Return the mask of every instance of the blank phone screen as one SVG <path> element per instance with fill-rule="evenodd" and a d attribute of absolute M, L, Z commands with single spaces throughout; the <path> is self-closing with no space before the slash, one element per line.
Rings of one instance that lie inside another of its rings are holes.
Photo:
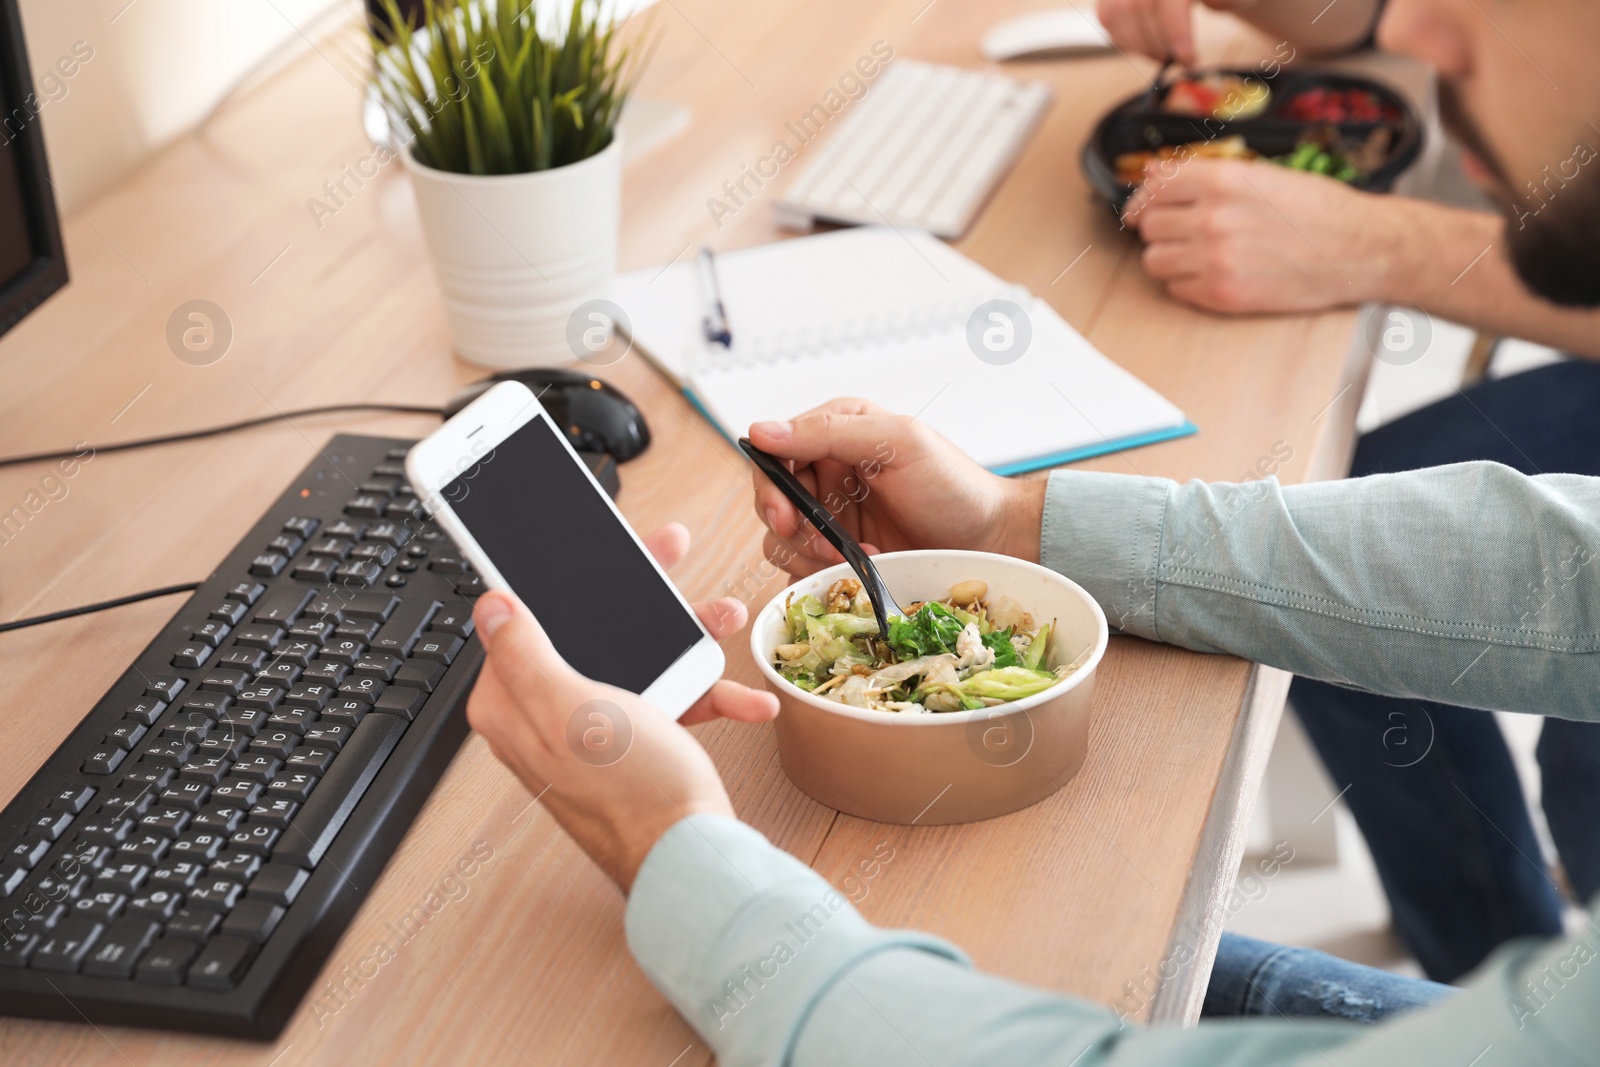
<path fill-rule="evenodd" d="M 639 694 L 703 637 L 701 629 L 569 452 L 546 417 L 540 414 L 513 433 L 476 464 L 442 488 L 442 495 L 514 591 L 538 619 L 565 660 L 583 675 Z"/>

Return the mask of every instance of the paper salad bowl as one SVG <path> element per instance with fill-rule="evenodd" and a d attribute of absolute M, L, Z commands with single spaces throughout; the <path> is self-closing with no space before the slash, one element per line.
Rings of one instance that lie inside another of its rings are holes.
<path fill-rule="evenodd" d="M 1095 671 L 1108 645 L 1108 625 L 1101 609 L 1080 586 L 1042 566 L 1002 555 L 950 550 L 921 550 L 878 555 L 874 561 L 900 603 L 943 598 L 954 583 L 979 578 L 988 584 L 990 598 L 1007 594 L 1038 619 L 1054 619 L 1047 664 L 1076 664 L 1073 675 L 1035 696 L 982 710 L 924 715 L 899 714 L 856 708 L 807 693 L 786 681 L 771 665 L 776 646 L 789 640 L 784 608 L 791 594 L 823 596 L 833 581 L 853 574 L 844 563 L 801 580 L 782 591 L 759 612 L 751 628 L 751 650 L 768 688 L 778 696 L 782 708 L 775 724 L 782 767 L 797 787 L 823 804 L 851 815 L 886 823 L 928 825 L 976 821 L 1019 810 L 1054 793 L 1077 773 L 1086 756 Z"/>

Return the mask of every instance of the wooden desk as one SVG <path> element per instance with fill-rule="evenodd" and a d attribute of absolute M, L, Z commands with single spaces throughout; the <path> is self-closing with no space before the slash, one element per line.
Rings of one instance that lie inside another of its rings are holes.
<path fill-rule="evenodd" d="M 371 152 L 358 125 L 360 41 L 335 38 L 236 101 L 98 202 L 63 206 L 74 283 L 0 342 L 0 454 L 134 437 L 337 400 L 435 401 L 481 373 L 454 360 L 405 177 L 392 165 L 319 227 L 306 206 L 324 182 Z M 780 772 L 771 730 L 721 724 L 699 729 L 745 819 L 835 882 L 886 838 L 896 851 L 861 905 L 872 921 L 929 928 L 966 946 L 985 970 L 1108 1003 L 1185 945 L 1196 956 L 1167 983 L 1153 1014 L 1192 1019 L 1203 984 L 1286 679 L 1243 663 L 1118 638 L 1104 662 L 1088 763 L 1067 789 L 1031 809 L 980 825 L 906 829 L 844 818 L 801 795 Z M 474 737 L 465 747 L 275 1047 L 111 1028 L 0 1019 L 0 1061 L 73 1064 L 451 1062 L 697 1065 L 710 1054 L 630 962 L 621 934 L 621 898 Z M 1237 480 L 1275 450 L 1292 449 L 1285 480 L 1336 475 L 1345 461 L 1366 364 L 1349 354 L 1353 313 L 1221 320 L 1168 302 L 1138 270 L 1137 246 L 1088 196 L 1076 160 L 1091 118 L 1140 85 L 1152 65 L 1116 57 L 1018 68 L 1055 85 L 1058 100 L 1017 167 L 960 248 L 1047 298 L 1098 346 L 1181 405 L 1202 428 L 1200 435 L 1089 463 L 1092 468 Z M 623 267 L 662 263 L 704 239 L 726 249 L 776 237 L 764 204 L 746 206 L 718 230 L 705 205 L 879 39 L 902 55 L 974 66 L 980 31 L 1019 3 L 677 0 L 656 12 L 662 43 L 642 92 L 692 107 L 691 129 L 629 170 L 625 183 Z M 0 552 L 0 612 L 15 617 L 203 576 L 335 429 L 422 436 L 435 424 L 420 416 L 302 420 L 205 443 L 96 458 Z M 640 529 L 683 520 L 697 543 L 675 576 L 692 597 L 743 589 L 755 607 L 781 585 L 756 579 L 760 540 L 743 463 L 645 363 L 632 355 L 609 374 L 647 412 L 657 443 L 623 471 L 622 507 Z M 3 636 L 0 796 L 10 797 L 177 606 L 171 599 Z M 163 341 L 169 312 L 194 297 L 222 305 L 235 328 L 231 352 L 207 368 L 178 362 Z M 425 903 L 460 855 L 476 847 L 494 858 L 382 967 L 362 966 L 391 921 Z M 43 471 L 0 471 L 0 502 L 20 501 Z M 756 682 L 742 634 L 726 642 L 731 675 Z"/>

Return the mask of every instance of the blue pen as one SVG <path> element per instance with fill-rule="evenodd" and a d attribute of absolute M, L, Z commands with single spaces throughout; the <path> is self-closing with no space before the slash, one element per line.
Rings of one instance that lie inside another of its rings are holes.
<path fill-rule="evenodd" d="M 698 256 L 700 279 L 706 309 L 703 321 L 703 330 L 707 342 L 719 344 L 726 348 L 731 347 L 732 338 L 716 275 L 713 254 L 709 247 L 703 245 Z"/>

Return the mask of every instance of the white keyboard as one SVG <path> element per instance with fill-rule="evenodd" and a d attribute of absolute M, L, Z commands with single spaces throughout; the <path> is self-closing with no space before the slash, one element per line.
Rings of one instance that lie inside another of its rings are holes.
<path fill-rule="evenodd" d="M 958 238 L 1016 159 L 1050 100 L 1049 86 L 984 72 L 899 59 L 892 62 L 866 95 L 855 103 L 774 208 L 781 226 L 808 229 L 816 222 L 902 225 L 923 228 L 943 238 Z"/>

